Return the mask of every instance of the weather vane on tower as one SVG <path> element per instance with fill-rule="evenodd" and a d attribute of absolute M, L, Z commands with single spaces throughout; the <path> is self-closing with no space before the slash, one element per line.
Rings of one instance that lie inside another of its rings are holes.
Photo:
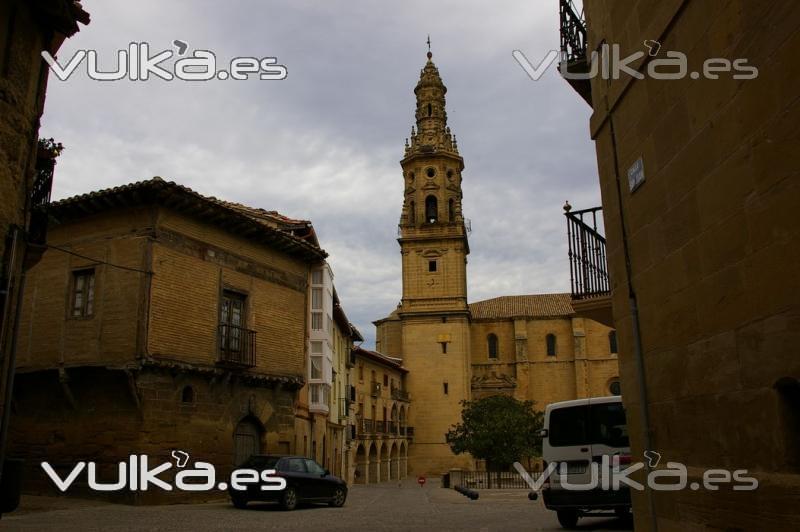
<path fill-rule="evenodd" d="M 432 56 L 431 50 L 431 46 L 430 35 L 428 34 L 426 43 L 427 41 L 428 50 L 427 57 L 430 59 Z"/>

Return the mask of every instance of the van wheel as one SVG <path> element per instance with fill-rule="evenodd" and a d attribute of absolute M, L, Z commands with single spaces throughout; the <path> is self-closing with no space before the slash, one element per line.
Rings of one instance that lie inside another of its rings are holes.
<path fill-rule="evenodd" d="M 557 517 L 560 524 L 563 528 L 570 529 L 576 527 L 578 520 L 579 516 L 577 510 L 557 510 Z"/>
<path fill-rule="evenodd" d="M 246 508 L 247 504 L 247 499 L 241 496 L 235 495 L 231 497 L 231 501 L 234 507 L 238 509 L 242 509 Z"/>

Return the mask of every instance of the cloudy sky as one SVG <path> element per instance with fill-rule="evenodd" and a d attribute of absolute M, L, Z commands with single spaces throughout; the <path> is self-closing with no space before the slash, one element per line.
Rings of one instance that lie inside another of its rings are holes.
<path fill-rule="evenodd" d="M 447 86 L 447 115 L 465 161 L 463 189 L 465 216 L 472 219 L 468 273 L 470 301 L 505 295 L 569 290 L 564 219 L 561 208 L 567 198 L 577 208 L 599 205 L 594 149 L 588 134 L 589 108 L 558 75 L 554 65 L 538 82 L 531 81 L 511 55 L 518 48 L 535 64 L 558 45 L 558 1 L 436 2 L 195 0 L 169 1 L 83 0 L 93 22 L 62 47 L 58 60 L 65 63 L 77 49 L 96 49 L 101 68 L 116 68 L 116 52 L 132 42 L 149 42 L 152 52 L 171 49 L 174 38 L 187 42 L 190 49 L 212 50 L 226 65 L 233 56 L 274 57 L 289 70 L 286 80 L 140 81 L 94 81 L 88 78 L 85 61 L 66 82 L 51 78 L 41 134 L 61 141 L 67 148 L 59 160 L 53 197 L 58 198 L 158 176 L 184 184 L 199 192 L 313 221 L 334 270 L 337 289 L 349 316 L 373 345 L 373 322 L 395 308 L 401 293 L 399 246 L 396 241 L 403 182 L 399 162 L 414 119 L 414 87 L 426 58 L 426 36 L 431 35 L 433 57 Z"/>

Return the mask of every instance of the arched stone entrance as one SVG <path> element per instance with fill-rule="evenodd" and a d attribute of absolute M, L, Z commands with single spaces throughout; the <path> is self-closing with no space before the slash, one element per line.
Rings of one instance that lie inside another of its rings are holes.
<path fill-rule="evenodd" d="M 367 455 L 363 445 L 359 444 L 356 451 L 355 462 L 354 482 L 358 484 L 365 484 L 368 482 L 369 474 L 369 464 Z"/>
<path fill-rule="evenodd" d="M 368 458 L 368 483 L 376 483 L 380 481 L 380 463 L 379 465 L 380 455 L 376 445 L 372 444 L 369 449 Z"/>
<path fill-rule="evenodd" d="M 397 443 L 393 443 L 391 447 L 390 456 L 390 460 L 389 464 L 390 468 L 390 480 L 396 480 L 400 479 L 400 469 L 399 452 Z"/>
<path fill-rule="evenodd" d="M 241 465 L 245 461 L 253 454 L 260 454 L 262 451 L 262 435 L 264 431 L 262 426 L 259 420 L 252 416 L 247 416 L 240 421 L 235 427 L 233 437 L 233 449 L 234 453 L 233 462 L 235 466 Z"/>

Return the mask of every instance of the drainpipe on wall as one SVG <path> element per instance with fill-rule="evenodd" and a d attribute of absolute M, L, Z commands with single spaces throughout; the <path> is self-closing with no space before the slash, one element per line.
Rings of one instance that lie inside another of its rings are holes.
<path fill-rule="evenodd" d="M 628 288 L 628 297 L 632 321 L 633 351 L 636 368 L 637 385 L 640 405 L 640 421 L 642 428 L 642 439 L 645 451 L 652 450 L 650 419 L 648 407 L 648 396 L 646 380 L 646 371 L 643 358 L 643 354 L 638 306 L 636 294 L 632 282 L 631 261 L 625 221 L 622 205 L 622 196 L 616 138 L 613 118 L 608 105 L 608 96 L 605 100 L 605 108 L 609 123 L 613 156 L 613 162 L 623 247 L 626 277 Z M 646 485 L 646 491 L 651 519 L 651 531 L 657 532 L 658 524 L 655 509 L 655 504 L 651 489 Z M 652 470 L 649 461 L 645 460 L 645 472 L 648 476 Z"/>
<path fill-rule="evenodd" d="M 21 299 L 24 288 L 25 278 L 24 269 L 19 272 L 16 287 L 14 281 L 14 274 L 21 254 L 24 260 L 24 242 L 22 242 L 22 232 L 19 227 L 12 227 L 13 232 L 11 252 L 9 258 L 9 275 L 5 288 L 6 294 L 0 328 L 0 344 L 3 348 L 0 352 L 3 356 L 2 379 L 3 399 L 2 416 L 0 420 L 0 478 L 2 478 L 6 454 L 8 428 L 10 423 L 14 378 L 15 374 L 16 342 L 21 314 L 22 303 Z M 12 317 L 12 305 L 15 306 Z"/>

